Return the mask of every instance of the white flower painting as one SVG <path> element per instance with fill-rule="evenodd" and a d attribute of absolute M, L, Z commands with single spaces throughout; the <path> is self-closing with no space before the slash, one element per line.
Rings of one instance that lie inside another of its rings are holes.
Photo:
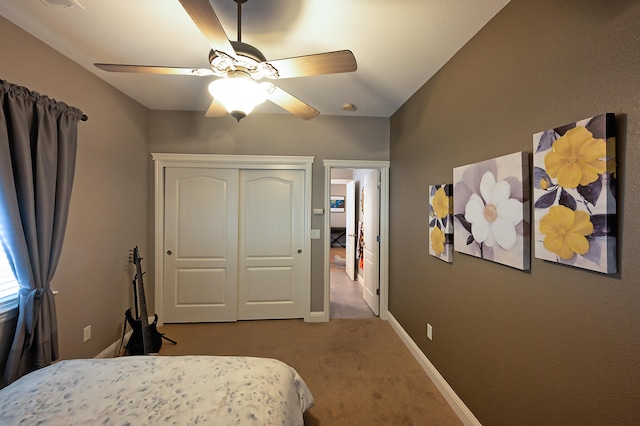
<path fill-rule="evenodd" d="M 454 250 L 460 252 L 523 270 L 528 270 L 530 266 L 529 233 L 529 194 L 527 153 L 520 152 L 473 164 L 454 168 Z"/>

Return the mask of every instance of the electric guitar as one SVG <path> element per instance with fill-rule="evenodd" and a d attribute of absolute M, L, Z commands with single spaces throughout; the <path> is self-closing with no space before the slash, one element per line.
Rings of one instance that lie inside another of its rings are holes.
<path fill-rule="evenodd" d="M 156 326 L 158 319 L 157 314 L 154 314 L 154 319 L 153 323 L 149 324 L 144 291 L 143 276 L 141 265 L 141 258 L 138 251 L 137 245 L 133 250 L 133 261 L 136 267 L 136 275 L 134 283 L 134 298 L 139 301 L 140 313 L 139 318 L 134 319 L 131 313 L 131 307 L 125 312 L 125 316 L 133 331 L 128 343 L 126 347 L 129 355 L 144 355 L 158 353 L 162 345 L 162 334 L 158 332 Z M 136 302 L 136 314 L 138 307 Z"/>

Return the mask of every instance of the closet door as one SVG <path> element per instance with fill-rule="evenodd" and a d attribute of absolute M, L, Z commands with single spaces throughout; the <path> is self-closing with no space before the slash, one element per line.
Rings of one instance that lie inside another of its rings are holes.
<path fill-rule="evenodd" d="M 259 319 L 304 318 L 304 288 L 306 281 L 304 275 L 304 170 L 240 170 L 239 257 L 238 319 Z"/>
<path fill-rule="evenodd" d="M 238 169 L 188 168 L 171 167 L 166 169 L 165 182 L 164 277 L 164 290 L 163 294 L 164 322 L 200 322 L 235 321 L 237 316 L 238 188 Z"/>

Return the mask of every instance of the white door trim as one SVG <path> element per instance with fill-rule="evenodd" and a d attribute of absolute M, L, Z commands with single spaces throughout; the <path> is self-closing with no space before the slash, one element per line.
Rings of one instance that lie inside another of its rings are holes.
<path fill-rule="evenodd" d="M 380 173 L 380 272 L 380 318 L 386 320 L 388 316 L 388 281 L 389 259 L 389 173 L 390 161 L 350 160 L 324 160 L 325 172 L 324 209 L 325 213 L 324 222 L 324 308 L 323 312 L 314 312 L 312 316 L 314 322 L 328 322 L 330 313 L 329 309 L 330 303 L 330 216 L 329 196 L 331 187 L 331 168 L 365 169 L 378 169 Z"/>
<path fill-rule="evenodd" d="M 311 215 L 312 181 L 312 167 L 314 160 L 314 156 L 275 156 L 241 155 L 193 154 L 151 153 L 154 164 L 155 197 L 154 228 L 155 242 L 154 251 L 154 270 L 155 280 L 154 305 L 155 311 L 158 315 L 158 326 L 163 325 L 163 295 L 164 281 L 163 272 L 164 246 L 164 204 L 165 168 L 170 167 L 189 167 L 255 169 L 301 169 L 305 171 L 304 193 L 304 274 L 306 282 L 304 288 L 305 309 L 304 320 L 308 322 L 312 321 L 311 304 L 310 296 L 311 292 L 311 242 L 310 237 Z"/>

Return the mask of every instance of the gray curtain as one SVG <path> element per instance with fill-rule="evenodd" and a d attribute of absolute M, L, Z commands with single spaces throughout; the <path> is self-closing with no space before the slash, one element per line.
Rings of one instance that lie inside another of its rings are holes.
<path fill-rule="evenodd" d="M 58 340 L 55 301 L 50 286 L 60 255 L 67 221 L 75 164 L 77 137 L 77 123 L 82 117 L 82 111 L 0 79 L 0 202 L 5 207 L 0 209 L 0 233 L 12 267 L 20 285 L 18 315 L 15 334 L 4 372 L 4 380 L 7 385 L 27 372 L 49 365 L 58 358 Z"/>

